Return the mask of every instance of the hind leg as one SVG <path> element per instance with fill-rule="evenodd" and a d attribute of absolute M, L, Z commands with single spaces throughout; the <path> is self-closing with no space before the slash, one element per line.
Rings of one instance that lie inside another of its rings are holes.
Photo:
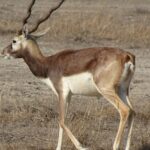
<path fill-rule="evenodd" d="M 116 88 L 101 88 L 101 86 L 96 85 L 97 88 L 101 95 L 109 101 L 118 111 L 120 115 L 120 121 L 118 130 L 113 146 L 113 150 L 118 150 L 119 148 L 119 147 L 124 130 L 125 126 L 125 125 L 128 119 L 130 111 L 130 107 L 124 103 L 120 97 L 119 96 L 115 89 Z"/>
<path fill-rule="evenodd" d="M 133 126 L 135 115 L 135 110 L 134 112 L 133 107 L 130 101 L 129 96 L 129 90 L 128 90 L 126 98 L 128 105 L 129 105 L 131 110 L 128 121 L 128 129 L 127 138 L 126 149 L 124 150 L 129 150 L 130 148 L 130 144 L 131 146 L 130 142 L 131 144 L 131 138 Z"/>
<path fill-rule="evenodd" d="M 130 110 L 129 116 L 128 119 L 128 126 L 127 137 L 126 150 L 129 150 L 130 149 L 131 137 L 133 126 L 135 115 L 135 111 L 134 113 L 133 107 L 130 100 L 129 99 L 129 87 L 125 88 L 126 87 L 119 87 L 118 92 L 119 96 L 124 102 L 125 103 L 129 106 Z"/>

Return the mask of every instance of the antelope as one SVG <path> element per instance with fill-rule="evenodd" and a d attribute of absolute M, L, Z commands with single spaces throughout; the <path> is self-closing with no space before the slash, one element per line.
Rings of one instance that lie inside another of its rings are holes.
<path fill-rule="evenodd" d="M 131 103 L 129 99 L 129 89 L 130 83 L 135 71 L 135 56 L 129 52 L 123 50 L 118 48 L 107 47 L 87 48 L 75 50 L 66 50 L 62 51 L 50 56 L 44 56 L 41 51 L 36 40 L 36 38 L 45 34 L 49 31 L 49 29 L 45 31 L 38 35 L 31 34 L 38 29 L 39 25 L 50 17 L 52 13 L 58 9 L 64 2 L 66 0 L 61 0 L 59 4 L 55 7 L 50 10 L 48 14 L 40 20 L 38 21 L 36 25 L 33 29 L 29 31 L 27 25 L 27 21 L 31 15 L 32 7 L 36 0 L 32 0 L 31 4 L 29 6 L 27 15 L 23 21 L 22 29 L 21 29 L 16 37 L 15 36 L 10 45 L 3 49 L 1 55 L 8 58 L 22 58 L 28 66 L 32 73 L 39 79 L 50 87 L 57 97 L 59 102 L 59 133 L 58 142 L 56 150 L 61 150 L 62 143 L 63 137 L 63 132 L 64 130 L 74 145 L 78 150 L 85 150 L 88 148 L 84 148 L 66 125 L 65 122 L 65 117 L 71 100 L 71 96 L 74 95 L 98 96 L 102 96 L 112 104 L 120 114 L 120 121 L 118 130 L 113 146 L 113 150 L 118 150 L 120 145 L 126 123 L 128 122 L 127 140 L 126 143 L 125 150 L 129 150 L 130 148 L 131 135 L 132 131 L 135 114 Z"/>

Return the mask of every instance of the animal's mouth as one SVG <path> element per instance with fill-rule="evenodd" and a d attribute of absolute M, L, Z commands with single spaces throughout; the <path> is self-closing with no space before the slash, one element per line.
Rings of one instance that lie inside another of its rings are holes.
<path fill-rule="evenodd" d="M 0 58 L 9 59 L 13 58 L 12 57 L 9 53 L 4 53 L 6 54 L 1 53 L 0 56 Z"/>
<path fill-rule="evenodd" d="M 0 54 L 0 58 L 10 59 L 11 57 L 10 52 L 11 54 L 12 45 L 10 43 L 10 45 L 5 48 L 4 48 Z"/>
<path fill-rule="evenodd" d="M 1 53 L 0 52 L 0 57 L 4 57 L 5 56 Z"/>
<path fill-rule="evenodd" d="M 0 53 L 0 58 L 4 58 L 6 56 L 3 51 L 1 52 Z"/>

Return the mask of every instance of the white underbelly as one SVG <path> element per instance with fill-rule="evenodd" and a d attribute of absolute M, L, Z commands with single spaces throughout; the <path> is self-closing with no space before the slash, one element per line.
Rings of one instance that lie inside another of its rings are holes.
<path fill-rule="evenodd" d="M 63 80 L 63 85 L 64 83 L 65 87 L 68 87 L 72 94 L 85 95 L 94 96 L 98 96 L 99 94 L 96 88 L 96 86 L 93 80 L 93 78 L 91 74 L 92 73 L 85 72 L 87 73 L 83 73 L 70 76 L 66 77 L 63 77 L 62 82 Z"/>

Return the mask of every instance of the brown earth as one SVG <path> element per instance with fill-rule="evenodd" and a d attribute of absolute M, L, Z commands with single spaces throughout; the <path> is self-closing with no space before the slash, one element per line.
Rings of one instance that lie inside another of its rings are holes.
<path fill-rule="evenodd" d="M 46 55 L 50 55 L 67 48 L 71 48 L 75 49 L 87 47 L 111 46 L 115 47 L 119 47 L 129 51 L 136 55 L 136 70 L 134 78 L 132 82 L 130 96 L 137 115 L 135 121 L 131 146 L 131 150 L 150 150 L 150 65 L 149 61 L 150 55 L 149 43 L 150 39 L 150 4 L 149 0 L 128 0 L 124 1 L 120 0 L 116 0 L 112 2 L 112 0 L 71 0 L 67 0 L 61 9 L 52 16 L 50 20 L 45 23 L 41 28 L 51 26 L 51 30 L 45 38 L 41 38 L 38 42 L 41 48 Z M 22 60 L 10 60 L 0 59 L 0 150 L 52 150 L 56 148 L 58 135 L 58 113 L 57 100 L 51 90 L 32 75 L 27 66 Z M 71 103 L 67 117 L 66 122 L 69 127 L 80 141 L 84 145 L 92 150 L 111 150 L 119 122 L 119 113 L 106 100 L 102 98 L 98 101 L 95 97 L 74 96 Z M 0 39 L 1 49 L 9 43 L 14 35 L 16 30 L 21 26 L 21 20 L 25 14 L 29 0 L 12 0 L 0 0 Z M 38 0 L 33 11 L 32 19 L 30 19 L 30 26 L 34 24 L 37 19 L 47 12 L 50 6 L 54 5 L 55 0 L 46 0 L 42 1 Z M 71 150 L 75 149 L 68 137 L 64 134 L 63 150 Z M 121 149 L 124 149 L 125 141 L 125 136 L 121 145 Z"/>

